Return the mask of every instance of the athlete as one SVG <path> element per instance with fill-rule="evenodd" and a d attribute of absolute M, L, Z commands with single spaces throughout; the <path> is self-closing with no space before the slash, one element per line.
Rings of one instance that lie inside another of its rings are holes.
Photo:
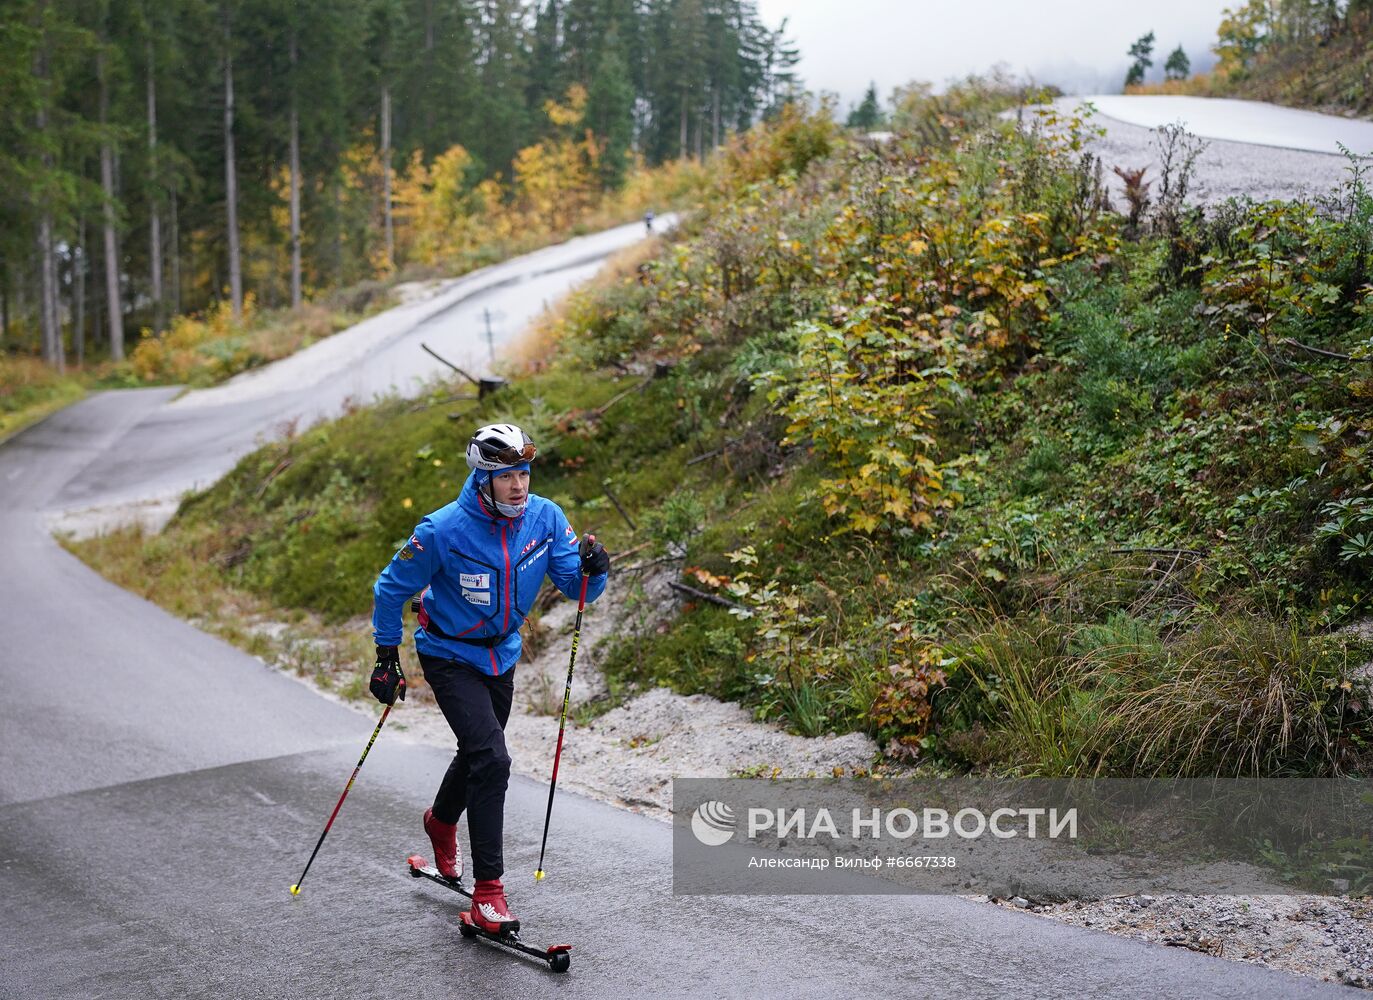
<path fill-rule="evenodd" d="M 503 888 L 503 813 L 511 762 L 503 736 L 513 698 L 514 669 L 523 648 L 519 631 L 546 576 L 570 599 L 579 597 L 583 574 L 588 576 L 587 601 L 594 601 L 606 588 L 610 559 L 604 547 L 589 536 L 581 542 L 558 504 L 529 492 L 531 463 L 537 447 L 516 424 L 492 424 L 477 429 L 465 452 L 471 471 L 457 499 L 425 517 L 376 580 L 373 617 L 376 663 L 370 682 L 371 693 L 385 705 L 406 694 L 397 648 L 403 638 L 402 609 L 419 592 L 415 645 L 425 678 L 457 740 L 457 751 L 423 820 L 440 874 L 457 880 L 464 871 L 455 827 L 466 810 L 475 882 L 471 918 L 478 927 L 496 934 L 518 929 L 519 923 L 509 910 Z"/>

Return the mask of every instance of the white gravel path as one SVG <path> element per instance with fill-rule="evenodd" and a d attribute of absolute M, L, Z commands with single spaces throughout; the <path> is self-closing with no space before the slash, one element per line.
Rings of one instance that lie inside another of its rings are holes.
<path fill-rule="evenodd" d="M 1215 140 L 1336 155 L 1341 144 L 1360 155 L 1373 154 L 1373 122 L 1247 100 L 1161 95 L 1096 95 L 1072 100 L 1091 102 L 1101 114 L 1125 124 L 1151 129 L 1176 122 L 1183 124 L 1192 134 Z"/>

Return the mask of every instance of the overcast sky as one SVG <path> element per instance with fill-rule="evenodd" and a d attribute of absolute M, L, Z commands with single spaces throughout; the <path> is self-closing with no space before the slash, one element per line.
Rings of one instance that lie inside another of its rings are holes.
<path fill-rule="evenodd" d="M 1163 61 L 1181 43 L 1195 70 L 1208 68 L 1215 59 L 1210 53 L 1223 7 L 1239 5 L 1237 0 L 904 0 L 757 0 L 764 22 L 775 29 L 787 17 L 787 35 L 797 43 L 802 59 L 798 69 L 808 89 L 839 93 L 841 112 L 859 100 L 871 80 L 885 102 L 894 87 L 919 79 L 939 85 L 1004 62 L 1016 73 L 1059 86 L 1069 93 L 1119 93 L 1129 61 L 1126 54 L 1133 41 L 1152 29 L 1156 36 L 1152 78 L 1161 78 Z"/>

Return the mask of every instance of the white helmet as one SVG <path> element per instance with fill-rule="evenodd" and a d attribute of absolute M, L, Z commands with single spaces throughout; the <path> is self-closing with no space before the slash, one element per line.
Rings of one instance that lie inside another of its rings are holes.
<path fill-rule="evenodd" d="M 487 425 L 480 428 L 473 435 L 467 447 L 466 454 L 467 463 L 471 469 L 493 472 L 531 460 L 535 457 L 537 450 L 531 439 L 517 425 L 505 423 Z"/>

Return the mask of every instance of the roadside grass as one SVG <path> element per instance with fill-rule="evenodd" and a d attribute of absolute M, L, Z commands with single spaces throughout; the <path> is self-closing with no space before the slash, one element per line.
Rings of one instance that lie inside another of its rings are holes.
<path fill-rule="evenodd" d="M 240 373 L 284 358 L 395 304 L 392 296 L 382 283 L 372 281 L 354 287 L 335 297 L 336 307 L 309 302 L 296 309 L 258 310 L 251 294 L 246 298 L 242 317 L 234 318 L 227 301 L 201 315 L 180 315 L 173 318 L 167 330 L 158 336 L 145 328 L 129 353 L 127 368 L 140 384 L 183 384 L 195 389 L 216 384 Z"/>
<path fill-rule="evenodd" d="M 0 442 L 67 405 L 83 397 L 87 391 L 87 380 L 79 373 L 59 375 L 39 359 L 20 356 L 0 356 Z"/>
<path fill-rule="evenodd" d="M 506 374 L 527 375 L 546 370 L 557 357 L 561 347 L 561 331 L 579 326 L 577 311 L 587 300 L 585 296 L 574 293 L 557 300 L 504 350 L 501 365 Z M 603 264 L 595 279 L 597 287 L 639 280 L 640 276 L 663 251 L 664 243 L 661 234 L 643 239 L 617 252 Z"/>
<path fill-rule="evenodd" d="M 1260 614 L 1202 612 L 1165 638 L 1155 622 L 1119 612 L 1089 622 L 1056 620 L 1050 613 L 1012 618 L 991 616 L 969 607 L 965 629 L 942 644 L 953 666 L 940 710 L 945 719 L 961 721 L 942 750 L 967 765 L 1041 777 L 1109 775 L 1163 776 L 1325 774 L 1366 771 L 1372 765 L 1373 741 L 1355 686 L 1355 671 L 1371 650 L 1304 635 L 1295 621 L 1281 622 Z"/>

